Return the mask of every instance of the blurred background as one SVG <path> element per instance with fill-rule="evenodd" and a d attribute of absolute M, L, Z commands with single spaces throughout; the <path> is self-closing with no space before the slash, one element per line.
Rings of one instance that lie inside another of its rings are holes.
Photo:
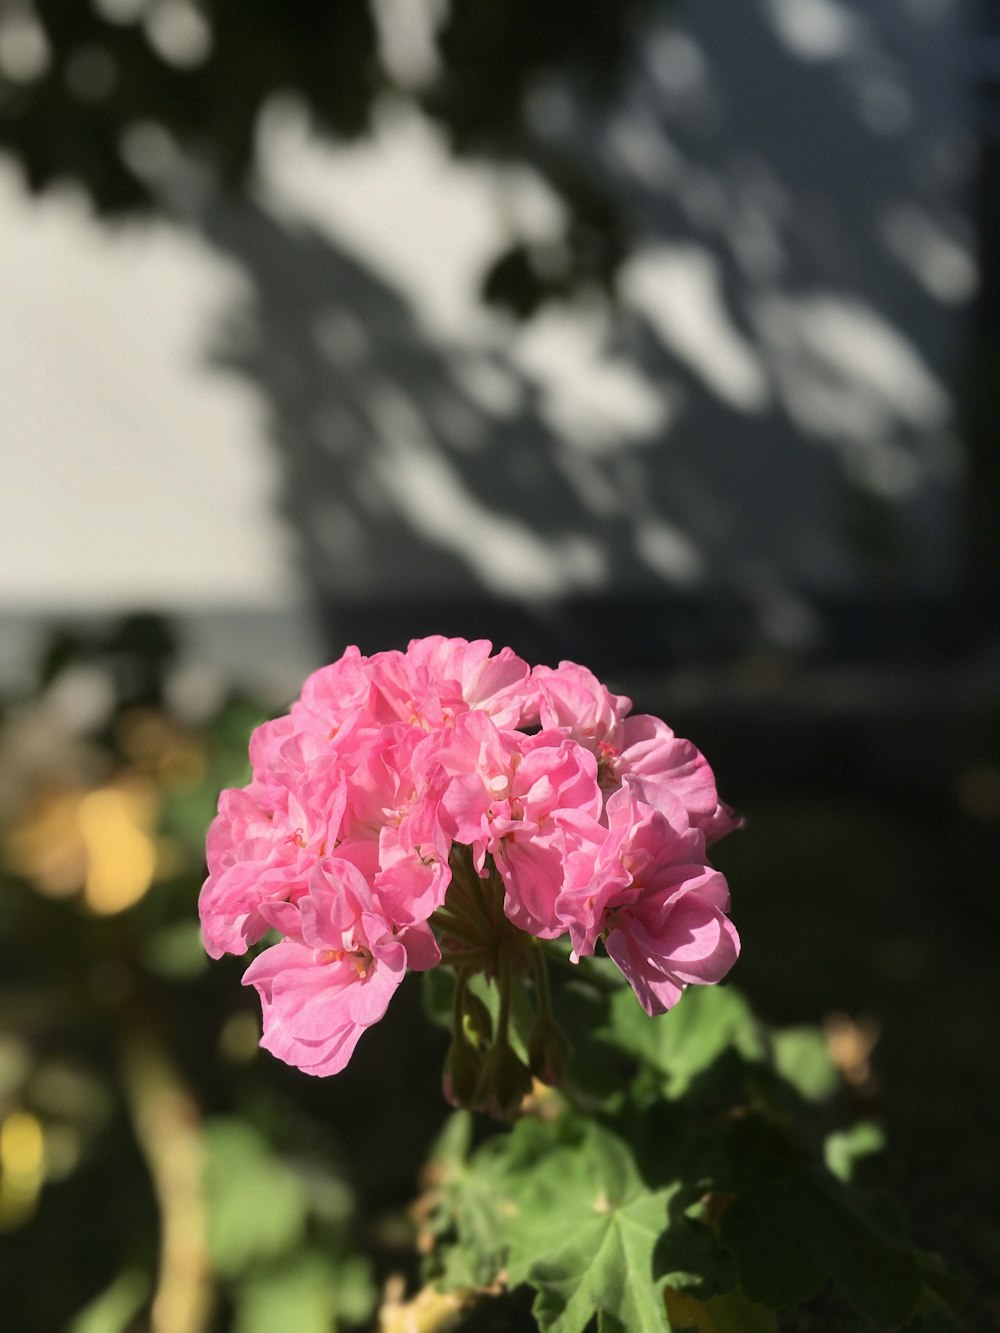
<path fill-rule="evenodd" d="M 169 1331 L 363 1326 L 386 1274 L 414 1269 L 404 1207 L 440 1118 L 440 1041 L 403 997 L 335 1083 L 318 1084 L 255 1054 L 257 1019 L 234 968 L 202 959 L 194 919 L 205 829 L 220 785 L 243 783 L 249 727 L 287 705 L 307 672 L 356 641 L 368 653 L 429 633 L 487 636 L 535 661 L 580 660 L 702 746 L 748 827 L 719 850 L 745 946 L 735 979 L 767 1020 L 828 1022 L 855 1044 L 862 1094 L 889 1126 L 889 1170 L 917 1241 L 964 1263 L 979 1284 L 974 1328 L 999 1327 L 1000 1227 L 991 1208 L 1000 1180 L 994 1043 L 1000 757 L 997 415 L 1000 399 L 1000 7 L 963 0 L 554 0 L 462 5 L 448 0 L 287 0 L 279 7 L 229 0 L 1 0 L 0 12 L 0 451 L 0 838 L 0 1269 L 11 1328 L 101 1333 L 151 1327 Z"/>

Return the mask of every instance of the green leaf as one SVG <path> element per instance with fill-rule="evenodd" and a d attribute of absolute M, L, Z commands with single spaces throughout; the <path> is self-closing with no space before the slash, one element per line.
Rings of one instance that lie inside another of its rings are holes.
<path fill-rule="evenodd" d="M 513 979 L 510 998 L 511 1003 L 509 1037 L 510 1046 L 522 1061 L 527 1062 L 529 1037 L 535 1020 L 535 1009 L 521 976 L 517 975 Z M 499 987 L 482 973 L 475 973 L 469 981 L 469 990 L 484 1006 L 495 1032 L 498 1024 L 500 1007 Z"/>
<path fill-rule="evenodd" d="M 208 1156 L 205 1175 L 209 1246 L 220 1273 L 234 1277 L 254 1263 L 278 1257 L 302 1240 L 307 1206 L 304 1188 L 296 1174 L 271 1152 L 264 1138 L 246 1122 L 233 1118 L 217 1118 L 206 1125 Z"/>
<path fill-rule="evenodd" d="M 666 1014 L 651 1018 L 642 1010 L 630 989 L 618 991 L 611 997 L 609 1036 L 623 1048 L 643 1060 L 665 1078 L 667 1095 L 681 1097 L 697 1078 L 728 1052 L 733 1052 L 747 1060 L 761 1060 L 767 1055 L 764 1036 L 746 1001 L 734 988 L 714 986 L 694 987 L 688 988 L 679 1004 Z"/>
<path fill-rule="evenodd" d="M 440 1245 L 435 1253 L 433 1268 L 437 1269 L 438 1284 L 447 1291 L 462 1286 L 490 1285 L 504 1266 L 507 1242 L 501 1195 L 504 1170 L 504 1155 L 509 1136 L 500 1135 L 484 1144 L 470 1162 L 462 1160 L 473 1118 L 466 1112 L 460 1112 L 449 1121 L 436 1149 L 433 1160 L 442 1164 L 444 1177 L 440 1185 L 440 1206 L 432 1225 L 439 1233 L 454 1234 L 456 1240 Z"/>
<path fill-rule="evenodd" d="M 145 962 L 150 971 L 169 980 L 185 981 L 201 975 L 207 968 L 209 961 L 201 937 L 197 921 L 181 921 L 150 930 L 145 942 Z"/>
<path fill-rule="evenodd" d="M 648 1191 L 642 1184 L 627 1146 L 613 1134 L 592 1123 L 581 1128 L 577 1142 L 566 1142 L 542 1155 L 513 1149 L 506 1201 L 511 1210 L 508 1270 L 512 1286 L 526 1281 L 537 1290 L 533 1311 L 542 1329 L 559 1333 L 580 1333 L 596 1314 L 601 1328 L 650 1333 L 668 1328 L 660 1287 L 663 1283 L 654 1277 L 654 1249 L 667 1224 L 667 1207 L 673 1190 Z M 539 1141 L 538 1127 L 521 1134 Z M 528 1122 L 521 1122 L 510 1138 L 515 1139 Z"/>
<path fill-rule="evenodd" d="M 468 1157 L 471 1146 L 474 1123 L 471 1113 L 465 1110 L 457 1110 L 447 1118 L 430 1152 L 427 1167 L 434 1173 L 452 1173 L 461 1168 Z"/>
<path fill-rule="evenodd" d="M 732 1255 L 719 1241 L 711 1227 L 696 1216 L 702 1209 L 701 1199 L 683 1209 L 684 1195 L 679 1193 L 671 1202 L 671 1215 L 668 1228 L 661 1236 L 656 1248 L 654 1259 L 656 1276 L 664 1278 L 669 1287 L 682 1290 L 703 1300 L 724 1293 L 737 1285 L 738 1273 Z"/>
<path fill-rule="evenodd" d="M 447 967 L 436 967 L 422 975 L 422 1000 L 424 1011 L 429 1019 L 438 1026 L 446 1030 L 451 1028 L 455 981 L 453 970 Z M 522 1059 L 527 1059 L 527 1042 L 535 1020 L 535 1011 L 522 979 L 517 976 L 513 985 L 511 998 L 512 1004 L 510 1037 L 512 1046 Z M 495 1030 L 499 1014 L 499 996 L 497 987 L 478 972 L 469 981 L 469 991 L 485 1008 Z"/>

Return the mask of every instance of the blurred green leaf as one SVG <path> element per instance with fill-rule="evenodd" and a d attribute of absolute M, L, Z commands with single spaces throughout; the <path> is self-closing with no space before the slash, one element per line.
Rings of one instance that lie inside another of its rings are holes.
<path fill-rule="evenodd" d="M 73 1319 L 66 1333 L 123 1333 L 132 1326 L 135 1318 L 150 1295 L 149 1277 L 145 1273 L 135 1270 L 124 1270 L 111 1285 Z"/>
<path fill-rule="evenodd" d="M 151 930 L 145 942 L 145 962 L 151 972 L 170 980 L 189 980 L 204 972 L 208 965 L 208 958 L 203 945 L 197 921 L 193 919 L 162 926 Z"/>
<path fill-rule="evenodd" d="M 778 1325 L 773 1312 L 750 1301 L 744 1292 L 738 1289 L 702 1301 L 686 1292 L 676 1291 L 668 1287 L 665 1293 L 666 1306 L 672 1333 L 777 1333 Z"/>
<path fill-rule="evenodd" d="M 507 1242 L 501 1195 L 503 1184 L 505 1135 L 487 1142 L 469 1163 L 453 1159 L 440 1185 L 441 1205 L 435 1227 L 448 1236 L 449 1240 L 438 1248 L 430 1268 L 445 1289 L 474 1285 L 490 1285 L 505 1264 Z"/>
<path fill-rule="evenodd" d="M 428 1166 L 432 1172 L 451 1172 L 460 1168 L 466 1162 L 472 1142 L 474 1123 L 472 1114 L 465 1110 L 458 1110 L 448 1117 L 431 1151 L 428 1161 Z"/>
<path fill-rule="evenodd" d="M 720 1243 L 713 1229 L 698 1215 L 699 1203 L 683 1208 L 685 1194 L 680 1191 L 671 1200 L 669 1225 L 660 1238 L 654 1254 L 654 1271 L 657 1278 L 663 1278 L 668 1286 L 704 1300 L 724 1293 L 737 1286 L 738 1272 L 731 1253 Z"/>
<path fill-rule="evenodd" d="M 848 1182 L 852 1179 L 857 1161 L 883 1151 L 886 1141 L 882 1127 L 871 1121 L 861 1121 L 848 1128 L 832 1133 L 826 1139 L 824 1145 L 824 1159 L 828 1169 L 840 1180 Z"/>
<path fill-rule="evenodd" d="M 834 1094 L 841 1085 L 841 1077 L 829 1054 L 825 1037 L 817 1027 L 797 1026 L 776 1031 L 771 1038 L 772 1058 L 777 1072 L 807 1100 L 817 1102 L 825 1100 Z"/>
<path fill-rule="evenodd" d="M 421 994 L 423 1009 L 429 1020 L 446 1031 L 450 1030 L 455 984 L 454 972 L 449 968 L 435 967 L 423 973 L 421 977 Z"/>
<path fill-rule="evenodd" d="M 306 1195 L 299 1178 L 272 1153 L 263 1137 L 248 1123 L 235 1118 L 217 1118 L 206 1125 L 208 1156 L 205 1175 L 209 1245 L 219 1272 L 234 1277 L 253 1264 L 276 1258 L 302 1241 L 306 1216 Z"/>
<path fill-rule="evenodd" d="M 377 1295 L 370 1267 L 363 1259 L 354 1258 L 337 1265 L 317 1252 L 309 1251 L 276 1269 L 240 1284 L 232 1333 L 330 1333 L 346 1324 L 360 1324 L 371 1316 Z"/>

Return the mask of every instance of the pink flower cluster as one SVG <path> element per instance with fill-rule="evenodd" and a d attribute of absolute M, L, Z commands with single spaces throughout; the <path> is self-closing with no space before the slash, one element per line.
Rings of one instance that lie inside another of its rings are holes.
<path fill-rule="evenodd" d="M 721 980 L 738 956 L 739 939 L 726 914 L 730 900 L 725 880 L 706 860 L 706 845 L 738 823 L 718 798 L 711 769 L 698 750 L 655 717 L 630 714 L 631 700 L 608 691 L 586 668 L 570 663 L 532 669 L 508 648 L 438 636 L 412 641 L 406 649 L 365 657 L 355 648 L 309 677 L 289 714 L 258 727 L 251 740 L 252 781 L 244 788 L 223 791 L 208 837 L 208 876 L 199 899 L 204 942 L 211 956 L 243 952 L 273 929 L 282 937 L 255 958 L 243 977 L 261 995 L 264 1048 L 313 1075 L 331 1074 L 345 1067 L 363 1030 L 382 1017 L 407 968 L 425 971 L 442 958 L 429 920 L 448 892 L 452 843 L 465 844 L 482 875 L 491 857 L 504 884 L 504 912 L 516 928 L 545 940 L 569 936 L 573 961 L 592 953 L 601 939 L 650 1015 L 675 1005 L 686 985 Z"/>

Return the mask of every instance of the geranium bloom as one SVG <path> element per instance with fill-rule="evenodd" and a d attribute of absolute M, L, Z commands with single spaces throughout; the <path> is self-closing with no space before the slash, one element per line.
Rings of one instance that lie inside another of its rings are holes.
<path fill-rule="evenodd" d="M 647 715 L 630 715 L 631 699 L 613 694 L 585 668 L 570 662 L 561 662 L 558 668 L 536 667 L 533 674 L 540 687 L 540 713 L 543 726 L 559 726 L 597 756 L 601 786 L 610 793 L 626 778 L 632 779 L 640 796 L 655 807 L 660 799 L 681 799 L 693 824 L 704 829 L 712 841 L 739 827 L 740 821 L 718 798 L 713 772 L 704 757 L 691 742 L 680 738 L 660 719 Z"/>
<path fill-rule="evenodd" d="M 474 866 L 482 873 L 487 854 L 492 856 L 507 889 L 504 907 L 509 920 L 527 932 L 542 938 L 554 938 L 566 932 L 555 910 L 558 898 L 581 873 L 589 877 L 604 831 L 599 822 L 602 803 L 593 756 L 559 731 L 549 730 L 530 736 L 514 731 L 500 732 L 484 714 L 471 713 L 457 720 L 451 735 L 435 754 L 435 759 L 453 777 L 443 803 L 451 820 L 452 839 L 472 848 Z"/>
<path fill-rule="evenodd" d="M 606 921 L 606 949 L 631 984 L 646 1012 L 652 1015 L 666 1011 L 677 1003 L 686 984 L 713 984 L 724 977 L 738 957 L 740 943 L 735 929 L 724 913 L 729 908 L 729 895 L 723 875 L 705 866 L 673 866 L 647 885 L 632 903 L 609 912 Z"/>
<path fill-rule="evenodd" d="M 412 671 L 423 671 L 433 680 L 454 682 L 465 706 L 472 710 L 485 712 L 498 727 L 521 727 L 534 724 L 538 719 L 537 690 L 532 680 L 530 666 L 507 647 L 492 655 L 492 644 L 485 639 L 469 643 L 463 640 L 433 636 L 425 639 L 410 641 L 405 657 Z"/>
<path fill-rule="evenodd" d="M 530 936 L 551 940 L 567 937 L 572 961 L 605 946 L 650 1014 L 671 1007 L 687 984 L 717 982 L 737 957 L 738 937 L 726 915 L 729 900 L 724 878 L 708 865 L 705 844 L 739 822 L 719 800 L 712 771 L 699 751 L 657 718 L 631 714 L 631 700 L 613 693 L 583 666 L 531 667 L 507 648 L 493 654 L 490 642 L 433 637 L 365 658 L 356 647 L 310 676 L 288 714 L 256 729 L 249 746 L 253 778 L 245 789 L 224 791 L 208 837 L 208 874 L 199 903 L 207 951 L 242 953 L 273 931 L 280 937 L 252 961 L 244 977 L 262 998 L 265 1048 L 309 1073 L 326 1074 L 343 1069 L 363 1031 L 381 1017 L 407 969 L 422 970 L 440 963 L 439 934 L 454 966 L 491 968 L 502 990 L 510 985 L 509 951 Z M 483 1070 L 509 1067 L 504 1019 Z M 497 1089 L 469 1085 L 477 1106 L 499 1105 Z M 540 1033 L 552 1029 L 551 1015 L 539 1013 Z M 478 1057 L 466 1054 L 461 1066 L 468 1075 Z M 470 1005 L 463 982 L 456 1003 Z M 493 887 L 476 889 L 477 874 Z"/>
<path fill-rule="evenodd" d="M 272 794 L 254 782 L 247 789 L 223 791 L 217 816 L 210 827 L 207 842 L 208 875 L 199 900 L 203 936 L 208 953 L 217 958 L 226 952 L 241 953 L 265 934 L 269 925 L 259 909 L 269 901 L 294 899 L 305 893 L 310 869 L 336 843 L 346 804 L 346 785 L 342 774 L 321 774 L 318 781 L 304 780 L 298 793 L 285 792 L 277 802 Z"/>
<path fill-rule="evenodd" d="M 679 866 L 705 867 L 705 840 L 703 832 L 691 826 L 684 805 L 674 797 L 665 801 L 671 817 L 640 800 L 632 783 L 627 782 L 607 799 L 605 814 L 607 826 L 589 878 L 577 891 L 564 894 L 557 907 L 573 946 L 572 960 L 594 953 L 597 941 L 605 935 L 608 915 L 613 909 L 633 904 L 647 886 L 666 870 Z"/>
<path fill-rule="evenodd" d="M 351 863 L 332 858 L 314 866 L 307 894 L 290 913 L 286 907 L 280 915 L 287 937 L 258 956 L 244 974 L 244 984 L 254 985 L 261 997 L 263 1013 L 262 1046 L 290 1064 L 317 1075 L 336 1073 L 346 1065 L 363 1031 L 382 1017 L 408 966 L 423 970 L 441 957 L 429 929 L 423 926 L 399 936 L 376 908 L 364 878 Z"/>

